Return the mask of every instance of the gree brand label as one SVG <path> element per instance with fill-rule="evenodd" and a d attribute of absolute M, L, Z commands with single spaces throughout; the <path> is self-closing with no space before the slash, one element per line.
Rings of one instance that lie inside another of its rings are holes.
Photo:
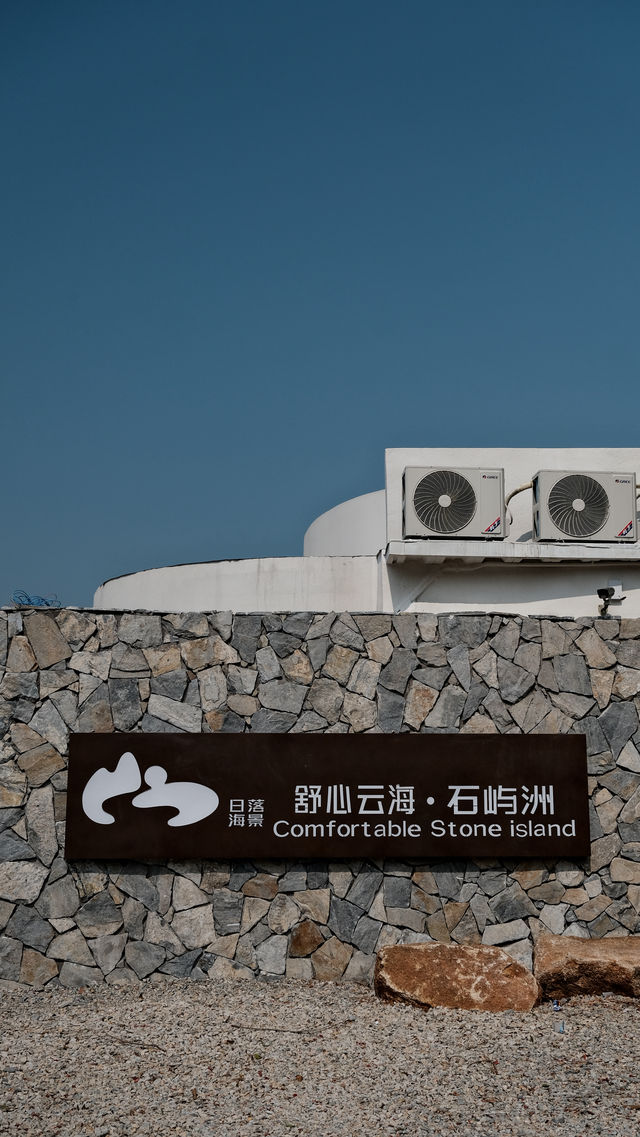
<path fill-rule="evenodd" d="M 387 857 L 583 857 L 590 853 L 585 736 L 488 736 L 421 734 L 381 735 L 141 734 L 71 735 L 66 845 L 67 859 L 93 859 Z"/>

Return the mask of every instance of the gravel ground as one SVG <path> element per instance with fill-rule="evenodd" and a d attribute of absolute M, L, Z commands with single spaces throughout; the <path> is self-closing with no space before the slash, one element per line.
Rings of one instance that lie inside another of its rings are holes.
<path fill-rule="evenodd" d="M 465 1012 L 382 1004 L 368 989 L 353 985 L 294 981 L 163 981 L 132 988 L 99 987 L 77 992 L 59 988 L 46 993 L 6 988 L 0 995 L 3 1028 L 0 1049 L 0 1135 L 114 1136 L 122 1134 L 247 1135 L 321 1134 L 325 1137 L 468 1134 L 477 1137 L 546 1133 L 636 1135 L 640 1129 L 640 1095 L 637 1087 L 640 1032 L 640 1002 L 620 997 L 570 999 L 555 1012 L 549 1002 L 528 1014 Z"/>

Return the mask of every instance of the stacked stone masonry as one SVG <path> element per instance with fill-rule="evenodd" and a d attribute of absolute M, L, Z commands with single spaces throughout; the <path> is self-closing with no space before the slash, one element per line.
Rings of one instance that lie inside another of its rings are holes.
<path fill-rule="evenodd" d="M 133 983 L 154 973 L 178 976 L 286 976 L 370 982 L 376 952 L 385 945 L 431 941 L 499 945 L 529 967 L 536 937 L 545 932 L 588 938 L 629 936 L 640 931 L 640 620 L 523 618 L 486 615 L 210 614 L 99 613 L 94 611 L 25 609 L 0 611 L 0 980 L 39 986 Z M 587 740 L 592 843 L 589 861 L 327 862 L 67 863 L 63 857 L 68 733 L 73 732 L 351 732 L 583 733 Z"/>

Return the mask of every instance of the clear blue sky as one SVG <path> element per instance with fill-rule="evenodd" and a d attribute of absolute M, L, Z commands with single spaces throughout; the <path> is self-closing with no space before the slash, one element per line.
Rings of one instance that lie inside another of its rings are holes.
<path fill-rule="evenodd" d="M 5 472 L 0 604 L 18 587 L 83 606 L 106 577 L 170 563 L 301 552 L 303 531 L 315 516 L 345 498 L 382 487 L 385 445 L 638 445 L 640 249 L 640 6 L 636 0 L 338 0 L 3 0 L 0 11 L 2 266 L 2 430 Z"/>

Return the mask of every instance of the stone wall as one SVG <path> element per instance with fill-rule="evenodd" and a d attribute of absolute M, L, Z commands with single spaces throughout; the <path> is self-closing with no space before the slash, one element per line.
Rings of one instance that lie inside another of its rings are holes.
<path fill-rule="evenodd" d="M 177 976 L 266 975 L 369 980 L 376 950 L 384 945 L 429 940 L 498 944 L 526 964 L 541 930 L 582 937 L 625 936 L 640 930 L 640 620 L 538 619 L 484 615 L 233 615 L 229 613 L 178 615 L 26 610 L 0 611 L 0 979 L 34 985 L 132 982 L 156 972 Z M 512 861 L 418 862 L 66 863 L 63 855 L 68 732 L 153 731 L 351 732 L 585 733 L 589 757 L 592 853 L 589 863 Z"/>

